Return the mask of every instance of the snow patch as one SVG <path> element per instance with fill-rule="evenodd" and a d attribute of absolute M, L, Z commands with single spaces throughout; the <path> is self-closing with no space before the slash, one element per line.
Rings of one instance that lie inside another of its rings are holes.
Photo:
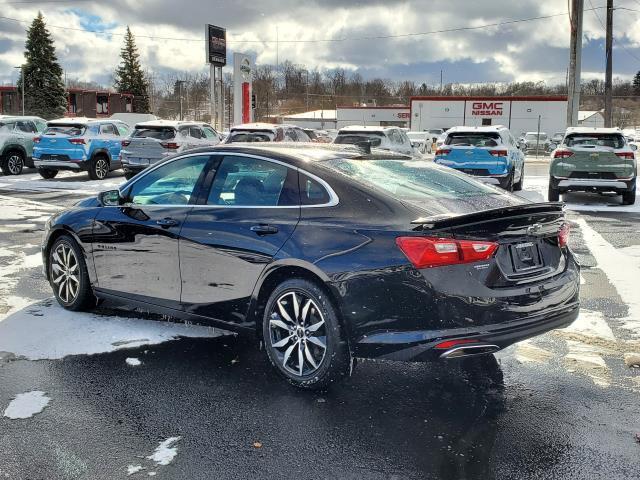
<path fill-rule="evenodd" d="M 605 360 L 597 353 L 593 351 L 591 347 L 580 342 L 568 340 L 567 345 L 570 352 L 564 357 L 564 361 L 567 368 L 587 376 L 597 385 L 604 387 L 609 387 L 611 383 L 610 375 L 610 371 L 606 364 Z"/>
<path fill-rule="evenodd" d="M 126 364 L 130 366 L 139 366 L 143 363 L 137 358 L 129 357 L 125 359 Z"/>
<path fill-rule="evenodd" d="M 601 338 L 615 343 L 616 339 L 612 330 L 604 318 L 603 313 L 589 310 L 581 309 L 578 318 L 569 326 L 561 330 L 564 332 L 580 334 L 585 336 Z"/>
<path fill-rule="evenodd" d="M 173 446 L 182 438 L 178 436 L 179 437 L 171 437 L 161 442 L 152 455 L 148 456 L 147 458 L 153 461 L 158 465 L 167 465 L 172 462 L 177 454 L 177 446 Z"/>
<path fill-rule="evenodd" d="M 32 304 L 14 313 L 0 322 L 0 351 L 9 352 L 30 360 L 59 359 L 69 355 L 76 355 L 106 353 L 126 348 L 134 348 L 144 345 L 158 344 L 184 337 L 217 337 L 226 332 L 209 327 L 134 318 L 126 318 L 115 315 L 101 315 L 97 313 L 71 312 L 64 310 L 55 300 L 51 299 Z"/>
<path fill-rule="evenodd" d="M 45 407 L 49 404 L 50 398 L 46 396 L 44 392 L 40 391 L 32 391 L 16 395 L 16 396 L 4 411 L 4 417 L 7 417 L 11 419 L 25 419 L 30 417 L 43 411 Z"/>

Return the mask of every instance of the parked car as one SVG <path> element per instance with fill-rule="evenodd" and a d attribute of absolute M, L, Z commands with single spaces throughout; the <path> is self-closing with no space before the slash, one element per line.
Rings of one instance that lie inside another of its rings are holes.
<path fill-rule="evenodd" d="M 568 228 L 561 203 L 533 204 L 450 169 L 404 155 L 374 149 L 370 155 L 356 148 L 340 149 L 332 146 L 275 144 L 236 144 L 194 150 L 154 165 L 119 188 L 85 200 L 47 221 L 42 249 L 44 269 L 58 303 L 68 310 L 87 310 L 96 305 L 96 297 L 129 304 L 175 317 L 258 336 L 276 372 L 300 388 L 322 388 L 351 373 L 354 356 L 409 361 L 441 360 L 494 352 L 515 342 L 570 324 L 578 316 L 580 279 L 579 268 L 567 244 Z"/>
<path fill-rule="evenodd" d="M 136 124 L 130 135 L 121 142 L 122 148 L 120 152 L 120 157 L 126 178 L 130 179 L 139 172 L 168 156 L 183 152 L 187 150 L 199 147 L 217 145 L 220 141 L 220 135 L 208 124 L 200 122 L 155 120 Z"/>
<path fill-rule="evenodd" d="M 371 147 L 411 155 L 415 153 L 410 140 L 406 133 L 398 127 L 368 126 L 348 126 L 339 130 L 337 136 L 332 143 L 337 144 L 358 144 L 366 142 L 370 143 Z"/>
<path fill-rule="evenodd" d="M 546 133 L 542 132 L 527 132 L 519 139 L 518 143 L 521 149 L 527 154 L 533 154 L 538 155 L 542 153 L 547 153 L 551 151 L 551 141 Z"/>
<path fill-rule="evenodd" d="M 311 138 L 299 127 L 291 125 L 277 125 L 265 123 L 253 123 L 239 125 L 232 127 L 229 134 L 225 140 L 225 143 L 253 142 L 311 142 Z"/>
<path fill-rule="evenodd" d="M 45 130 L 46 126 L 46 121 L 40 117 L 26 116 L 19 116 L 15 117 L 5 116 L 0 119 L 0 169 L 4 175 L 19 175 L 25 166 L 32 168 L 34 167 L 32 156 L 33 152 L 34 138 Z"/>
<path fill-rule="evenodd" d="M 331 143 L 332 139 L 329 136 L 326 131 L 312 129 L 310 128 L 301 128 L 304 132 L 309 138 L 311 142 L 318 143 Z"/>
<path fill-rule="evenodd" d="M 486 182 L 498 185 L 508 191 L 521 190 L 523 185 L 525 156 L 518 146 L 509 129 L 503 126 L 469 127 L 458 126 L 447 130 L 444 143 L 437 149 L 434 162 L 480 178 Z"/>
<path fill-rule="evenodd" d="M 421 154 L 432 154 L 432 145 L 433 143 L 431 135 L 427 132 L 407 132 L 407 135 L 409 138 L 413 147 Z"/>
<path fill-rule="evenodd" d="M 625 206 L 635 204 L 636 191 L 637 165 L 635 155 L 636 146 L 628 144 L 619 128 L 599 128 L 573 127 L 568 129 L 562 145 L 553 152 L 550 170 L 548 197 L 550 201 L 557 201 L 561 194 L 572 191 L 595 192 L 612 192 L 622 195 L 622 201 Z"/>
<path fill-rule="evenodd" d="M 561 144 L 565 134 L 565 132 L 557 132 L 555 133 L 554 133 L 550 140 L 550 147 L 549 145 L 550 150 L 554 150 L 557 146 Z"/>
<path fill-rule="evenodd" d="M 34 164 L 43 178 L 50 179 L 55 177 L 60 170 L 81 171 L 87 171 L 91 180 L 100 180 L 105 178 L 110 171 L 121 168 L 121 162 L 119 158 L 122 139 L 127 137 L 130 131 L 130 127 L 121 121 L 108 119 L 64 118 L 57 120 L 49 121 L 43 134 L 34 139 L 35 144 L 33 152 Z"/>

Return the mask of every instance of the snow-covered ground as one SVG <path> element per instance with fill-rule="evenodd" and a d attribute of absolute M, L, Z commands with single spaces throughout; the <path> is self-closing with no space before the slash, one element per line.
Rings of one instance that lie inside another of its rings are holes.
<path fill-rule="evenodd" d="M 53 191 L 62 190 L 70 193 L 85 194 L 89 195 L 118 188 L 121 184 L 125 182 L 124 174 L 122 170 L 111 171 L 105 180 L 89 180 L 87 172 L 80 172 L 60 171 L 54 179 L 44 179 L 34 170 L 25 170 L 26 173 L 16 176 L 0 176 L 0 189 L 27 191 Z"/>

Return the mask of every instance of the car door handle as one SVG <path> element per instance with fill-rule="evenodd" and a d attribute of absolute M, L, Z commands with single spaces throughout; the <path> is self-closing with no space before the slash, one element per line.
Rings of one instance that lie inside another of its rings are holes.
<path fill-rule="evenodd" d="M 274 234 L 278 233 L 278 228 L 275 226 L 264 224 L 258 224 L 260 225 L 255 225 L 250 227 L 250 230 L 254 232 L 259 235 L 263 235 Z"/>
<path fill-rule="evenodd" d="M 174 226 L 176 226 L 180 223 L 176 220 L 171 218 L 165 218 L 161 219 L 157 219 L 156 224 L 164 228 L 168 228 Z"/>

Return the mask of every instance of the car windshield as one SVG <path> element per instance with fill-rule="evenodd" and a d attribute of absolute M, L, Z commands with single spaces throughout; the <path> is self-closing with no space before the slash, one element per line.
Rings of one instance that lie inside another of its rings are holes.
<path fill-rule="evenodd" d="M 566 146 L 571 147 L 580 146 L 578 147 L 592 146 L 611 147 L 609 148 L 619 149 L 624 147 L 625 141 L 622 135 L 618 134 L 576 134 L 574 135 L 568 135 L 565 141 Z"/>
<path fill-rule="evenodd" d="M 455 132 L 450 134 L 449 133 L 445 142 L 447 145 L 456 146 L 492 147 L 496 147 L 501 143 L 499 134 L 496 132 Z"/>
<path fill-rule="evenodd" d="M 538 134 L 534 133 L 528 133 L 525 135 L 525 139 L 528 140 L 534 140 L 534 141 L 538 139 Z M 539 140 L 542 141 L 547 140 L 547 135 L 543 133 L 542 133 L 540 134 L 539 135 Z"/>
<path fill-rule="evenodd" d="M 175 128 L 167 127 L 149 127 L 137 128 L 137 126 L 132 134 L 132 138 L 151 138 L 159 140 L 169 140 L 175 138 L 176 132 Z"/>
<path fill-rule="evenodd" d="M 254 132 L 250 131 L 235 131 L 237 132 L 232 132 L 227 140 L 227 143 L 250 142 L 267 142 L 274 141 L 275 134 L 271 132 L 266 132 L 258 131 Z"/>
<path fill-rule="evenodd" d="M 427 198 L 448 198 L 452 199 L 497 194 L 496 190 L 468 176 L 434 166 L 432 162 L 405 160 L 356 160 L 340 158 L 326 161 L 322 163 L 334 170 L 346 175 L 357 182 L 364 183 L 391 194 L 395 197 L 406 200 L 423 200 Z"/>
<path fill-rule="evenodd" d="M 355 134 L 346 133 L 342 134 L 339 134 L 334 141 L 335 144 L 351 144 L 353 145 L 365 142 L 370 142 L 372 147 L 376 147 L 381 145 L 382 141 L 382 134 L 368 133 L 359 133 Z"/>
<path fill-rule="evenodd" d="M 62 134 L 72 136 L 78 136 L 83 135 L 86 129 L 86 126 L 74 125 L 56 125 L 52 126 L 48 126 L 44 133 L 45 135 L 49 135 Z"/>

